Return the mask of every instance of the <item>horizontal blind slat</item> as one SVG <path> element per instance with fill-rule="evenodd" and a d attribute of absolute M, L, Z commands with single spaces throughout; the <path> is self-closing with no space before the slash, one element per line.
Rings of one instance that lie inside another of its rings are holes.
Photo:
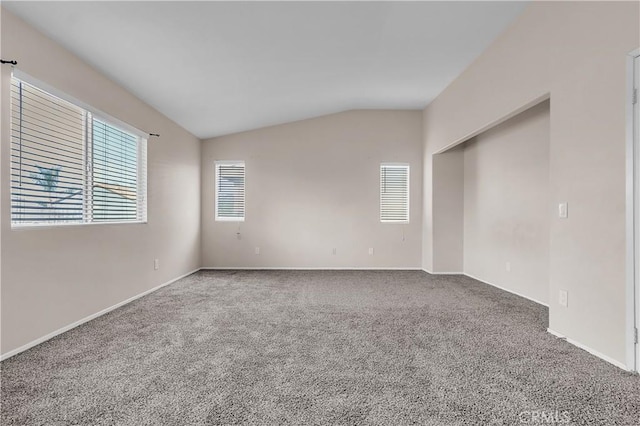
<path fill-rule="evenodd" d="M 49 141 L 35 137 L 31 134 L 26 134 L 24 133 L 20 135 L 12 133 L 12 137 L 13 139 L 12 144 L 18 145 L 17 149 L 21 144 L 35 147 L 50 148 L 55 144 L 55 147 L 68 155 L 74 155 L 82 157 L 83 153 L 81 146 L 75 147 L 63 144 L 58 141 Z M 52 143 L 45 143 L 50 142 Z"/>
<path fill-rule="evenodd" d="M 70 114 L 75 112 L 76 113 L 83 114 L 83 109 L 51 94 L 30 84 L 25 83 L 15 78 L 13 80 L 12 87 L 17 90 L 19 86 L 19 83 L 22 83 L 23 95 L 26 96 L 32 95 L 49 103 L 53 106 L 66 110 Z"/>
<path fill-rule="evenodd" d="M 50 142 L 68 149 L 83 151 L 83 140 L 84 135 L 81 132 L 74 135 L 69 135 L 58 132 L 54 134 L 50 133 L 52 129 L 47 129 L 40 125 L 31 123 L 25 120 L 15 119 L 17 120 L 12 120 L 12 136 L 19 140 L 24 140 L 28 138 L 29 141 Z"/>

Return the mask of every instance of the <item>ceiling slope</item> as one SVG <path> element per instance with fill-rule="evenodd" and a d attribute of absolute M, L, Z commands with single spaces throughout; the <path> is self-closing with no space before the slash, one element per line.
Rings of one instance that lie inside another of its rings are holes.
<path fill-rule="evenodd" d="M 198 137 L 207 138 L 352 109 L 422 109 L 469 65 L 524 8 L 526 2 L 492 2 L 3 2 L 3 6 L 17 15 Z"/>

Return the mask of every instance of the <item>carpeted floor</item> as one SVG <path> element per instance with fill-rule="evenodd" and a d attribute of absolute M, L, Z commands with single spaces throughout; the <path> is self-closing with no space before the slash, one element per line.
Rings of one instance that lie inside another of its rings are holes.
<path fill-rule="evenodd" d="M 625 372 L 547 333 L 547 308 L 462 276 L 433 276 L 417 271 L 209 271 L 195 274 L 1 363 L 1 425 L 196 425 L 200 424 L 307 425 L 393 425 L 416 424 L 431 425 L 552 424 L 625 425 L 640 426 L 640 377 Z"/>

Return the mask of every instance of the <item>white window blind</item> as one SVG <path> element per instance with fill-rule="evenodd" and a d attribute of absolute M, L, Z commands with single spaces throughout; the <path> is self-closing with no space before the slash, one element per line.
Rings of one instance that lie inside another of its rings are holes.
<path fill-rule="evenodd" d="M 146 139 L 110 123 L 105 119 L 13 76 L 11 86 L 11 212 L 12 226 L 50 224 L 69 224 L 103 222 L 133 222 L 146 220 Z"/>
<path fill-rule="evenodd" d="M 93 180 L 92 205 L 93 220 L 102 222 L 107 221 L 135 221 L 144 216 L 144 202 L 138 202 L 140 198 L 139 194 L 143 189 L 139 183 L 140 171 L 144 171 L 145 167 L 139 163 L 139 146 L 137 137 L 99 120 L 94 118 L 92 122 L 93 148 L 92 147 L 93 168 L 91 176 Z"/>
<path fill-rule="evenodd" d="M 216 169 L 215 202 L 216 220 L 225 221 L 244 221 L 245 215 L 245 164 L 241 161 L 220 161 L 215 163 Z"/>
<path fill-rule="evenodd" d="M 399 164 L 383 163 L 380 167 L 380 218 L 381 222 L 409 222 L 409 164 Z"/>

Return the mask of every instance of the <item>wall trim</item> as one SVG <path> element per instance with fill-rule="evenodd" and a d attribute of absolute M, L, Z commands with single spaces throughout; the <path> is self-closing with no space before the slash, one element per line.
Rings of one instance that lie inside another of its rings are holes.
<path fill-rule="evenodd" d="M 255 266 L 257 267 L 201 267 L 200 270 L 365 270 L 389 270 L 412 271 L 422 271 L 422 268 L 418 267 L 265 267 Z"/>
<path fill-rule="evenodd" d="M 499 289 L 524 298 L 549 308 L 548 304 L 535 299 L 525 295 L 501 286 L 497 285 L 464 272 L 432 272 L 425 268 L 422 268 L 422 272 L 423 271 L 432 275 L 462 275 L 475 280 L 491 286 L 495 287 Z"/>
<path fill-rule="evenodd" d="M 636 188 L 636 174 L 640 171 L 636 170 L 640 165 L 636 163 L 640 146 L 636 140 L 636 126 L 634 114 L 634 105 L 632 99 L 633 91 L 640 82 L 635 82 L 635 59 L 640 56 L 640 47 L 627 54 L 626 61 L 626 82 L 627 96 L 625 108 L 626 128 L 626 156 L 625 163 L 626 167 L 625 180 L 626 258 L 626 287 L 625 291 L 626 301 L 626 315 L 625 319 L 626 325 L 625 335 L 626 339 L 625 349 L 627 364 L 634 367 L 635 371 L 640 372 L 640 345 L 635 343 L 635 328 L 640 328 L 640 264 L 637 260 L 637 252 L 640 248 L 640 241 L 637 241 L 638 214 L 637 207 L 640 203 L 636 198 L 640 196 L 640 188 Z"/>
<path fill-rule="evenodd" d="M 421 270 L 429 274 L 434 275 L 466 275 L 462 272 L 433 272 L 425 268 L 421 268 Z"/>
<path fill-rule="evenodd" d="M 546 307 L 549 307 L 549 304 L 540 301 L 528 296 L 512 290 L 495 284 L 466 273 L 463 274 L 468 277 L 499 289 L 529 300 Z"/>
<path fill-rule="evenodd" d="M 632 369 L 628 368 L 625 364 L 603 354 L 575 340 L 571 339 L 560 333 L 551 329 L 552 328 L 547 328 L 547 332 L 554 336 L 567 342 L 613 365 L 626 371 L 632 371 Z"/>
<path fill-rule="evenodd" d="M 171 280 L 152 288 L 97 312 L 45 335 L 17 348 L 0 355 L 0 361 L 3 361 L 11 357 L 27 350 L 44 342 L 94 319 L 125 305 L 145 296 L 192 274 L 199 271 L 200 267 Z"/>

